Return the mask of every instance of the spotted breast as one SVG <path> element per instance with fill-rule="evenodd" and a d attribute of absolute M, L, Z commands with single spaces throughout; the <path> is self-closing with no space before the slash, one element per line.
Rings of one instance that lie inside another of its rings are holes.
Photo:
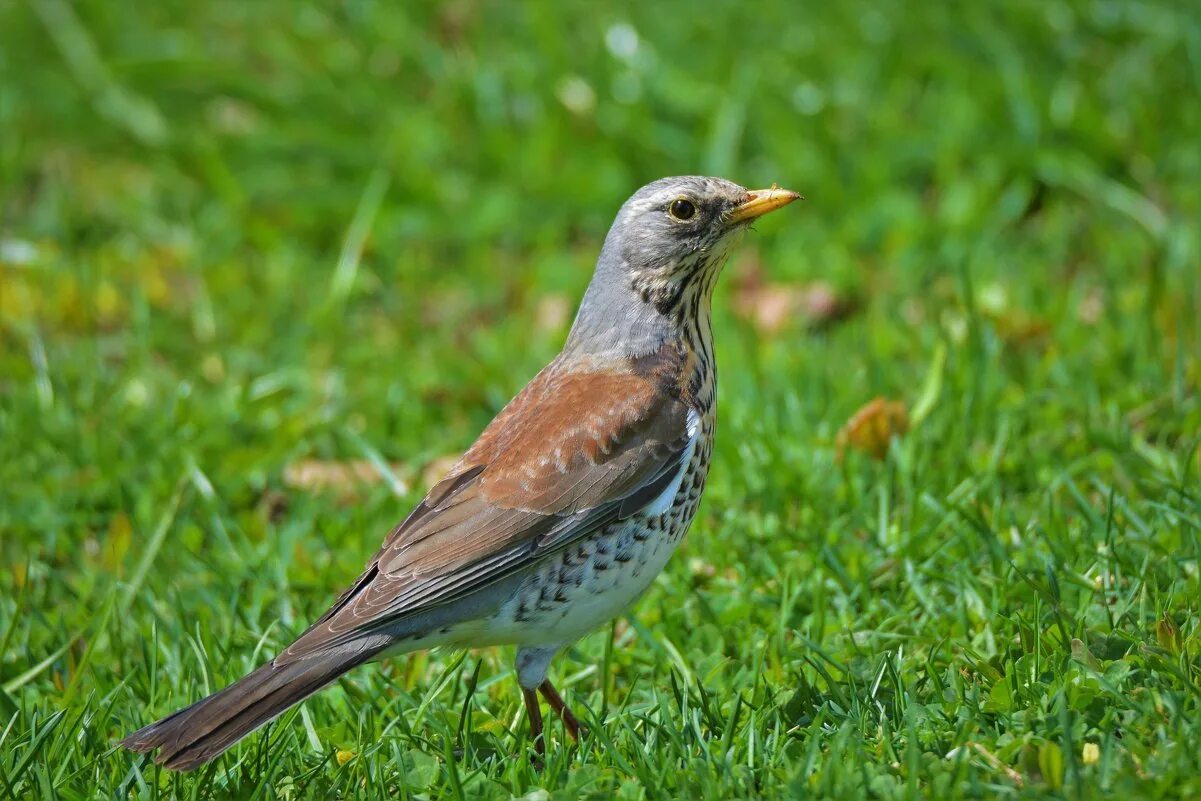
<path fill-rule="evenodd" d="M 709 468 L 714 422 L 712 413 L 704 416 L 694 411 L 688 413 L 691 438 L 683 459 L 684 465 L 671 484 L 640 513 L 612 524 L 538 565 L 484 627 L 483 636 L 521 645 L 551 647 L 569 643 L 624 612 L 645 592 L 679 545 L 697 511 Z"/>

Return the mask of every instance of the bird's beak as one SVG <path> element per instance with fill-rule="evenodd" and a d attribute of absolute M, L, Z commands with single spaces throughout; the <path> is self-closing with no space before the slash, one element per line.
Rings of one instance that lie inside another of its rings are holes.
<path fill-rule="evenodd" d="M 769 189 L 751 190 L 743 201 L 732 209 L 727 216 L 727 223 L 732 224 L 753 220 L 802 198 L 798 193 L 773 186 Z"/>

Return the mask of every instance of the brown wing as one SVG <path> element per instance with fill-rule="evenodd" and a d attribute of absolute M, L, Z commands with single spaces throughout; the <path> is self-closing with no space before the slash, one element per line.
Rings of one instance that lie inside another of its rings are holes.
<path fill-rule="evenodd" d="M 675 397 L 677 361 L 673 353 L 615 367 L 572 369 L 557 361 L 546 368 L 493 420 L 473 446 L 390 535 L 359 579 L 321 619 L 275 660 L 281 665 L 471 593 L 590 533 L 610 521 L 630 515 L 661 493 L 675 476 L 688 443 L 687 407 Z"/>

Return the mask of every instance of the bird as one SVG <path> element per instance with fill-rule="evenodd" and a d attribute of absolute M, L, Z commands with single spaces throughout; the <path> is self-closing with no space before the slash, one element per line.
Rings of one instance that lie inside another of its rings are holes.
<path fill-rule="evenodd" d="M 440 646 L 468 648 L 515 644 L 517 677 L 526 709 L 536 762 L 546 754 L 539 692 L 575 740 L 586 730 L 547 676 L 553 658 L 563 649 L 624 612 L 645 592 L 682 540 L 697 511 L 711 461 L 716 415 L 716 372 L 711 317 L 713 288 L 732 247 L 755 220 L 800 198 L 797 193 L 776 187 L 754 191 L 718 177 L 685 176 L 659 179 L 637 190 L 621 207 L 606 236 L 592 276 L 562 349 L 496 416 L 466 452 L 388 535 L 365 569 L 321 617 L 270 661 L 227 687 L 127 736 L 120 744 L 137 753 L 156 751 L 155 761 L 169 769 L 186 772 L 213 760 L 241 739 L 362 663 Z"/>

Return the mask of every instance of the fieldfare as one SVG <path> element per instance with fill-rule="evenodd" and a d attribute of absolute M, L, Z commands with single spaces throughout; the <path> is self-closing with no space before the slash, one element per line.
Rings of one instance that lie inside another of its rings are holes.
<path fill-rule="evenodd" d="M 648 587 L 682 539 L 696 511 L 708 472 L 715 421 L 715 368 L 710 315 L 712 289 L 732 245 L 757 217 L 797 200 L 797 193 L 776 188 L 752 191 L 718 178 L 676 177 L 659 180 L 640 189 L 622 206 L 605 240 L 593 276 L 561 353 L 544 368 L 495 418 L 449 472 L 389 535 L 363 572 L 322 617 L 272 660 L 228 687 L 128 736 L 121 744 L 137 753 L 160 749 L 155 761 L 175 770 L 190 770 L 215 758 L 240 739 L 357 666 L 372 659 L 439 646 L 517 645 L 516 668 L 538 754 L 544 750 L 538 692 L 542 693 L 574 738 L 582 727 L 546 676 L 555 653 L 626 610 Z"/>

